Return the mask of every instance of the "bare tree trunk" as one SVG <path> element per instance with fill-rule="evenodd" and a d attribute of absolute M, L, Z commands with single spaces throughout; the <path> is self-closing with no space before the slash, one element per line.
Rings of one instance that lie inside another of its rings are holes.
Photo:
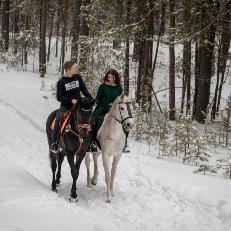
<path fill-rule="evenodd" d="M 136 101 L 138 103 L 140 103 L 141 99 L 142 91 L 141 93 L 142 89 L 141 87 L 142 83 L 142 79 L 144 71 L 144 60 L 145 44 L 145 40 L 142 38 L 140 38 L 139 47 L 138 57 L 139 57 L 138 71 L 137 84 Z"/>
<path fill-rule="evenodd" d="M 197 41 L 195 45 L 195 90 L 194 94 L 193 109 L 193 118 L 195 118 L 196 112 L 197 103 L 199 87 L 199 81 L 200 65 L 200 57 L 199 42 Z"/>
<path fill-rule="evenodd" d="M 59 6 L 57 15 L 56 28 L 56 43 L 55 48 L 56 46 L 55 57 L 59 56 L 58 55 L 58 49 L 59 33 L 60 25 L 61 17 L 62 1 L 63 0 L 59 0 Z"/>
<path fill-rule="evenodd" d="M 51 48 L 51 42 L 53 31 L 54 17 L 54 11 L 51 16 L 51 21 L 49 35 L 48 47 L 47 56 L 47 60 L 49 63 L 50 58 Z"/>
<path fill-rule="evenodd" d="M 144 55 L 145 41 L 144 22 L 140 20 L 145 16 L 144 9 L 142 2 L 139 0 L 135 0 L 135 5 L 134 3 L 135 11 L 135 15 L 134 13 L 135 21 L 136 23 L 140 23 L 141 29 L 141 30 L 135 33 L 134 47 L 133 52 L 133 58 L 132 56 L 133 61 L 138 61 L 137 81 L 136 84 L 136 102 L 140 104 L 141 100 L 142 90 L 141 84 L 142 86 L 142 81 L 144 69 Z"/>
<path fill-rule="evenodd" d="M 137 61 L 139 60 L 139 56 L 140 44 L 139 37 L 140 37 L 137 33 L 134 39 L 134 46 L 133 50 L 132 61 L 136 62 Z"/>
<path fill-rule="evenodd" d="M 75 3 L 73 18 L 73 26 L 72 30 L 73 36 L 72 40 L 71 55 L 71 59 L 76 62 L 77 62 L 78 54 L 78 46 L 80 30 L 80 23 L 81 5 L 81 0 L 76 0 Z"/>
<path fill-rule="evenodd" d="M 145 22 L 145 27 L 146 29 L 144 30 L 145 34 L 144 46 L 143 55 L 144 53 L 143 73 L 141 88 L 141 102 L 144 110 L 150 110 L 151 106 L 151 95 L 153 78 L 152 73 L 152 65 L 153 49 L 153 45 L 154 25 L 154 10 L 155 0 L 148 0 L 148 11 L 149 13 L 144 22 Z"/>
<path fill-rule="evenodd" d="M 118 1 L 114 1 L 114 8 L 116 12 L 117 12 L 115 18 L 116 16 L 116 20 L 120 25 L 123 24 L 123 0 L 116 0 Z M 120 49 L 121 47 L 121 40 L 118 38 L 114 38 L 113 43 L 113 49 Z"/>
<path fill-rule="evenodd" d="M 217 77 L 215 90 L 214 94 L 212 109 L 211 116 L 211 120 L 215 119 L 216 113 L 217 99 L 219 87 L 220 81 L 220 67 L 221 51 L 221 41 L 219 38 L 218 51 L 218 55 L 217 68 L 216 72 L 217 70 Z"/>
<path fill-rule="evenodd" d="M 225 10 L 225 14 L 222 21 L 222 25 L 221 44 L 221 62 L 220 60 L 221 71 L 222 77 L 221 75 L 221 80 L 218 93 L 218 100 L 216 108 L 217 113 L 219 111 L 220 103 L 222 88 L 224 81 L 226 66 L 230 44 L 231 36 L 231 30 L 230 25 L 231 15 L 230 10 L 231 12 L 231 0 L 230 0 L 226 2 L 226 4 L 224 8 Z"/>
<path fill-rule="evenodd" d="M 46 72 L 46 15 L 47 9 L 46 0 L 41 0 L 40 17 L 40 42 L 39 59 L 39 67 L 40 77 L 44 77 Z"/>
<path fill-rule="evenodd" d="M 2 27 L 2 0 L 0 0 L 0 30 Z"/>
<path fill-rule="evenodd" d="M 190 35 L 190 27 L 189 23 L 190 17 L 190 7 L 191 9 L 190 3 L 191 5 L 190 1 L 186 0 L 185 0 L 184 5 L 184 23 L 185 21 L 184 30 L 186 38 L 184 42 L 183 55 L 183 79 L 182 94 L 181 109 L 181 113 L 183 114 L 185 94 L 187 90 L 187 99 L 186 110 L 186 114 L 188 114 L 190 110 L 190 99 L 191 75 L 191 40 L 187 39 Z"/>
<path fill-rule="evenodd" d="M 80 67 L 83 72 L 87 70 L 88 63 L 88 59 L 90 51 L 88 40 L 89 38 L 90 30 L 88 21 L 89 19 L 89 7 L 91 3 L 91 0 L 86 0 L 85 3 L 85 7 L 86 11 L 84 12 L 83 13 L 81 29 L 81 34 L 85 39 L 83 40 L 82 38 L 81 42 L 80 47 L 81 45 L 79 60 L 80 60 L 79 65 L 80 63 Z"/>
<path fill-rule="evenodd" d="M 19 25 L 18 27 L 19 21 L 19 12 L 17 8 L 14 13 L 14 54 L 17 54 L 18 50 L 18 46 L 17 37 L 19 33 Z"/>
<path fill-rule="evenodd" d="M 27 52 L 28 48 L 28 44 L 29 43 L 25 42 L 24 47 L 24 64 L 28 64 L 28 50 Z M 25 19 L 25 29 L 26 31 L 29 30 L 29 16 L 27 15 Z"/>
<path fill-rule="evenodd" d="M 182 90 L 181 103 L 181 108 L 180 113 L 183 114 L 184 112 L 184 102 L 185 98 L 186 86 L 186 78 L 184 73 L 184 69 L 183 70 L 182 86 Z M 183 58 L 184 56 L 184 52 L 185 46 L 183 49 Z M 184 62 L 184 57 L 183 59 L 183 64 Z"/>
<path fill-rule="evenodd" d="M 170 29 L 169 27 L 170 32 L 170 36 L 169 41 L 170 39 L 169 52 L 169 60 L 170 58 L 169 64 L 170 62 L 169 71 L 169 119 L 171 120 L 175 120 L 175 51 L 174 47 L 175 33 L 175 17 L 174 10 L 175 0 L 169 0 L 169 5 L 170 23 Z"/>
<path fill-rule="evenodd" d="M 165 17 L 166 5 L 165 1 L 162 1 L 161 6 L 161 17 L 159 27 L 158 33 L 158 37 L 155 53 L 155 55 L 152 67 L 152 75 L 154 78 L 154 75 L 156 64 L 158 53 L 160 41 L 161 36 L 163 32 L 163 28 L 165 23 Z"/>
<path fill-rule="evenodd" d="M 2 15 L 2 35 L 4 42 L 3 49 L 6 51 L 8 51 L 9 47 L 9 18 L 10 4 L 10 0 L 5 0 L 4 2 L 3 0 Z"/>
<path fill-rule="evenodd" d="M 125 65 L 124 82 L 124 93 L 128 95 L 129 95 L 129 45 L 130 47 L 129 38 L 129 34 L 130 34 L 128 30 L 126 33 L 126 42 L 125 59 Z M 131 0 L 127 0 L 127 9 L 126 20 L 126 24 L 128 25 L 130 24 L 130 20 L 131 4 Z"/>
<path fill-rule="evenodd" d="M 213 57 L 215 37 L 216 28 L 215 23 L 216 25 L 216 12 L 214 6 L 214 2 L 210 2 L 210 0 L 208 0 L 203 4 L 202 9 L 202 18 L 203 22 L 201 22 L 204 29 L 210 22 L 209 28 L 205 30 L 202 34 L 200 40 L 200 46 L 199 48 L 201 52 L 200 63 L 199 87 L 196 111 L 195 117 L 198 122 L 203 123 L 204 123 L 206 118 L 207 112 L 207 107 L 209 103 L 210 90 L 212 71 Z M 213 8 L 213 14 L 211 14 Z M 213 23 L 210 23 L 212 20 L 213 20 Z M 210 11 L 211 9 L 211 12 L 207 12 Z"/>
<path fill-rule="evenodd" d="M 64 74 L 64 70 L 63 66 L 65 58 L 65 47 L 66 31 L 67 21 L 68 5 L 68 0 L 64 0 L 64 13 L 63 22 L 62 35 L 62 39 L 61 54 L 61 68 L 62 66 L 61 71 L 62 75 Z"/>
<path fill-rule="evenodd" d="M 190 113 L 191 109 L 190 107 L 191 103 L 191 41 L 189 41 L 186 45 L 187 48 L 186 49 L 188 50 L 187 54 L 187 58 L 188 62 L 187 63 L 186 74 L 187 78 L 186 76 L 187 82 L 186 80 L 187 88 L 187 98 L 186 111 L 186 115 L 192 114 Z"/>

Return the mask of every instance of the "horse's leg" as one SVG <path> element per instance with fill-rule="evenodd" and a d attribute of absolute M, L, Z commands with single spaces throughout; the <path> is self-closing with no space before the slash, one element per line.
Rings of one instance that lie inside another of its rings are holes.
<path fill-rule="evenodd" d="M 52 191 L 57 192 L 56 183 L 55 175 L 57 166 L 56 158 L 57 157 L 52 154 L 50 154 L 50 160 L 52 172 Z"/>
<path fill-rule="evenodd" d="M 74 156 L 70 154 L 68 154 L 67 157 L 68 162 L 70 166 L 72 178 L 73 180 L 71 191 L 70 198 L 68 199 L 72 202 L 77 202 L 78 200 L 76 191 L 77 187 L 76 189 L 77 174 L 77 170 L 74 163 Z"/>
<path fill-rule="evenodd" d="M 60 183 L 61 173 L 61 169 L 62 163 L 64 159 L 64 155 L 61 151 L 61 153 L 59 153 L 58 160 L 58 170 L 56 176 L 56 185 L 58 186 Z"/>
<path fill-rule="evenodd" d="M 110 184 L 111 178 L 109 168 L 109 156 L 104 153 L 102 153 L 103 163 L 105 174 L 105 179 L 107 190 L 107 198 L 106 202 L 109 203 L 111 202 L 111 195 Z"/>
<path fill-rule="evenodd" d="M 121 155 L 119 156 L 117 156 L 113 158 L 111 173 L 111 177 L 110 188 L 111 194 L 114 195 L 113 190 L 113 186 L 115 175 L 116 175 L 117 165 L 121 157 Z"/>
<path fill-rule="evenodd" d="M 96 185 L 98 181 L 98 174 L 99 176 L 98 165 L 97 161 L 98 159 L 99 153 L 94 153 L 96 154 L 93 154 L 94 169 L 94 175 L 91 180 L 91 184 L 94 185 Z"/>
<path fill-rule="evenodd" d="M 86 152 L 85 161 L 85 165 L 87 169 L 87 187 L 91 187 L 91 183 L 90 170 L 90 156 L 89 151 L 87 154 Z"/>

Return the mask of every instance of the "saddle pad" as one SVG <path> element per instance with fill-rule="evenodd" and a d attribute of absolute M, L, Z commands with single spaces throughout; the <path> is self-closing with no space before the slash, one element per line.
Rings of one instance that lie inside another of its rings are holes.
<path fill-rule="evenodd" d="M 62 118 L 60 129 L 62 135 L 63 133 L 63 132 L 68 122 L 70 115 L 70 113 L 66 114 L 65 112 L 63 119 Z M 55 125 L 56 118 L 54 118 L 51 124 L 50 128 L 53 130 Z"/>

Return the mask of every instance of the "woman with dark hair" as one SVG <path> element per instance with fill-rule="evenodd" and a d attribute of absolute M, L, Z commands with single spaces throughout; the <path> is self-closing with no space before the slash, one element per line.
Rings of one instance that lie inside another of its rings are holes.
<path fill-rule="evenodd" d="M 117 97 L 123 93 L 123 90 L 121 86 L 120 79 L 119 75 L 117 71 L 113 69 L 110 69 L 106 74 L 104 78 L 104 82 L 100 85 L 98 91 L 97 90 L 96 103 L 96 107 L 94 113 L 99 114 L 104 114 L 104 115 L 109 111 L 110 105 L 114 102 Z"/>
<path fill-rule="evenodd" d="M 115 99 L 123 93 L 123 90 L 121 86 L 120 77 L 117 71 L 113 69 L 110 69 L 106 74 L 104 78 L 104 81 L 99 87 L 96 98 L 96 107 L 93 113 L 95 122 L 94 121 L 93 130 L 93 141 L 94 141 L 91 146 L 91 151 L 94 152 L 98 149 L 97 148 L 95 142 L 96 141 L 97 143 L 97 132 L 103 122 L 105 114 L 109 112 L 110 106 L 115 100 Z"/>

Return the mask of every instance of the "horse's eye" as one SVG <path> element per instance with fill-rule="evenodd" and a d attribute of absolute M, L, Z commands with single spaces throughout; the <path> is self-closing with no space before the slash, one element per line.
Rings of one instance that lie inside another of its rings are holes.
<path fill-rule="evenodd" d="M 120 107 L 120 110 L 124 110 L 124 108 L 122 107 Z"/>

